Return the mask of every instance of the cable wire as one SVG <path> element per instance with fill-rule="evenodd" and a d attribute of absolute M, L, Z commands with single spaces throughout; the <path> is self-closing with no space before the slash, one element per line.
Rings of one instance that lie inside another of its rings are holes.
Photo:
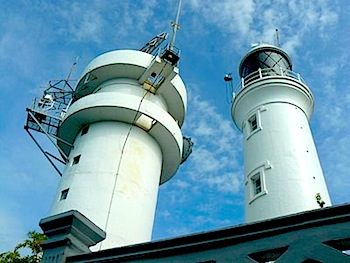
<path fill-rule="evenodd" d="M 133 120 L 130 126 L 126 135 L 126 137 L 122 147 L 120 156 L 119 161 L 117 166 L 117 170 L 115 176 L 113 185 L 113 189 L 111 197 L 109 204 L 107 217 L 104 229 L 106 232 L 109 221 L 114 197 L 114 196 L 117 184 L 119 174 L 126 145 L 129 138 L 132 130 L 136 123 L 138 114 L 140 113 L 140 109 L 143 101 L 145 99 L 146 95 L 150 93 L 150 90 L 145 90 L 145 94 L 142 97 L 139 104 L 137 109 Z M 152 84 L 152 87 L 156 83 L 157 83 L 158 79 L 161 78 L 161 74 L 166 66 L 166 62 L 160 72 L 154 80 Z M 103 249 L 102 248 L 102 243 L 104 242 L 100 242 L 100 245 L 99 250 Z"/>

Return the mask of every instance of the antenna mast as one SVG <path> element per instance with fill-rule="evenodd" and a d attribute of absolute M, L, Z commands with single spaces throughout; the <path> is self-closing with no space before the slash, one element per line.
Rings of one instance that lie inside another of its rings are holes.
<path fill-rule="evenodd" d="M 181 11 L 182 0 L 179 0 L 178 5 L 177 13 L 175 23 L 173 22 L 171 22 L 171 26 L 173 27 L 173 32 L 170 44 L 169 45 L 169 50 L 172 51 L 173 51 L 176 38 L 177 28 L 178 30 L 180 26 L 179 25 L 180 9 Z"/>
<path fill-rule="evenodd" d="M 278 28 L 276 28 L 276 42 L 278 43 L 276 43 L 278 47 L 280 47 L 280 43 L 279 36 Z"/>
<path fill-rule="evenodd" d="M 79 59 L 79 56 L 77 56 L 73 64 L 67 77 L 66 80 L 67 84 L 70 80 L 70 78 L 72 74 L 74 71 Z"/>

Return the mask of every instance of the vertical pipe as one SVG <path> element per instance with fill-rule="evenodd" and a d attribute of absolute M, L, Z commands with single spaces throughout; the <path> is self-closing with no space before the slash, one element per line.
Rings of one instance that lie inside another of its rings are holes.
<path fill-rule="evenodd" d="M 177 30 L 179 26 L 178 22 L 179 23 L 180 12 L 181 8 L 182 0 L 179 0 L 178 5 L 177 13 L 175 22 L 176 23 L 172 24 L 173 30 L 172 38 L 170 43 L 169 48 L 172 52 L 173 51 L 176 38 L 176 36 Z"/>

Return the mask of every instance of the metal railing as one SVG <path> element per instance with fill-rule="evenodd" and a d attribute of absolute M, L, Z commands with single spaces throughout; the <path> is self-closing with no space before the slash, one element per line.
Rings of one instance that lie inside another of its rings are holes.
<path fill-rule="evenodd" d="M 300 82 L 304 84 L 306 84 L 304 80 L 301 77 L 299 73 L 293 72 L 293 71 L 281 68 L 277 70 L 273 68 L 265 68 L 263 69 L 259 68 L 258 70 L 253 72 L 249 74 L 245 77 L 241 79 L 240 87 L 237 90 L 243 89 L 248 85 L 257 80 L 266 78 L 277 77 L 284 77 L 291 78 Z"/>
<path fill-rule="evenodd" d="M 73 145 L 59 137 L 57 134 L 59 126 L 73 100 L 75 95 L 73 89 L 70 85 L 67 80 L 60 80 L 54 83 L 50 82 L 43 95 L 34 99 L 30 107 L 26 109 L 27 113 L 27 119 L 24 128 L 43 154 L 53 166 L 60 176 L 63 176 L 57 165 L 58 163 L 66 164 L 68 157 L 58 145 L 58 141 L 62 142 L 70 147 L 73 147 Z M 60 154 L 57 156 L 44 149 L 44 148 L 31 131 L 35 131 L 44 134 L 56 148 Z"/>
<path fill-rule="evenodd" d="M 262 79 L 275 78 L 287 78 L 291 79 L 296 80 L 301 83 L 306 85 L 306 83 L 302 78 L 299 73 L 286 69 L 280 68 L 281 69 L 277 70 L 274 68 L 262 68 L 264 69 L 259 68 L 258 70 L 253 72 L 249 74 L 243 78 L 241 78 L 241 80 L 237 87 L 235 88 L 232 94 L 231 103 L 233 102 L 236 96 L 236 94 L 249 85 L 257 81 Z"/>

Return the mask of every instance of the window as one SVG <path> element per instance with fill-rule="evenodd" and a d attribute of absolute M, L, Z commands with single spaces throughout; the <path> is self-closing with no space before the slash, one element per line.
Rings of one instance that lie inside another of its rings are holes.
<path fill-rule="evenodd" d="M 72 165 L 75 165 L 79 163 L 81 155 L 78 155 L 74 157 L 73 160 Z"/>
<path fill-rule="evenodd" d="M 261 123 L 261 112 L 266 110 L 265 106 L 262 106 L 254 112 L 249 115 L 244 125 L 244 133 L 246 137 L 247 140 L 256 133 L 262 130 L 263 129 Z"/>
<path fill-rule="evenodd" d="M 250 134 L 251 133 L 258 129 L 257 115 L 255 114 L 248 119 L 248 121 L 250 130 Z"/>
<path fill-rule="evenodd" d="M 62 191 L 61 192 L 60 201 L 67 199 L 68 194 L 69 190 L 69 188 L 66 189 Z"/>
<path fill-rule="evenodd" d="M 267 194 L 268 194 L 267 185 L 265 175 L 266 177 L 266 171 L 273 168 L 272 167 L 272 166 L 268 160 L 267 162 L 262 164 L 257 167 L 247 175 L 245 184 L 247 188 L 247 193 L 249 194 L 248 199 L 249 197 L 249 205 L 257 199 Z"/>
<path fill-rule="evenodd" d="M 262 192 L 262 188 L 260 172 L 256 174 L 252 177 L 251 181 L 252 179 L 253 191 L 254 195 L 256 195 Z"/>
<path fill-rule="evenodd" d="M 81 136 L 82 136 L 88 133 L 89 127 L 88 125 L 84 127 L 83 128 L 81 131 Z"/>

